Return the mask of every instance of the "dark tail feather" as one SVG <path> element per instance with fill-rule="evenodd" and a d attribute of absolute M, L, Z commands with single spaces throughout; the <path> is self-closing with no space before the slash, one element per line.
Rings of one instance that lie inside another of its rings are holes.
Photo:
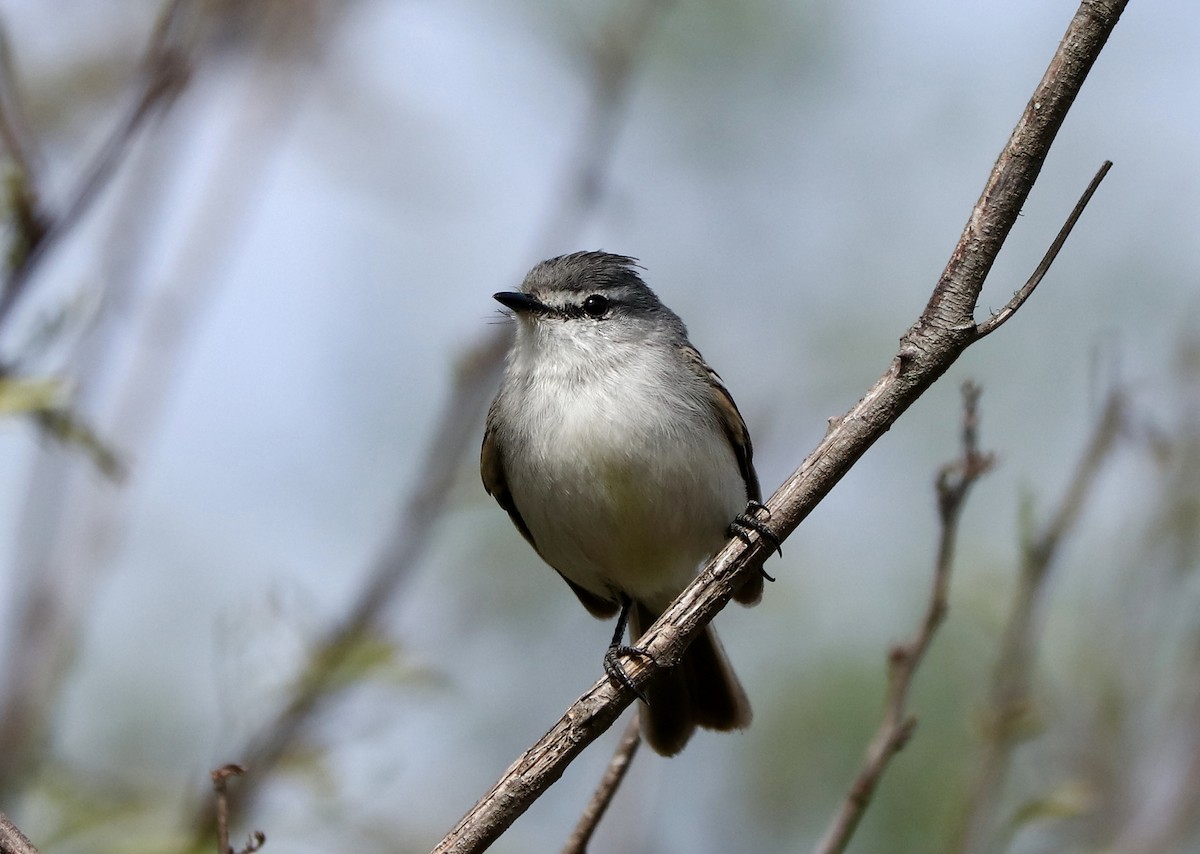
<path fill-rule="evenodd" d="M 762 599 L 764 584 L 764 576 L 760 573 L 754 573 L 733 595 L 733 599 L 740 604 L 748 606 L 757 604 Z"/>
<path fill-rule="evenodd" d="M 750 724 L 752 715 L 748 700 L 726 657 L 711 624 L 689 647 L 678 665 L 655 679 L 645 691 L 650 706 L 642 705 L 640 711 L 641 728 L 644 739 L 659 755 L 672 756 L 682 750 L 697 726 L 714 730 L 725 731 L 744 728 Z M 635 641 L 657 616 L 640 603 L 635 603 L 629 621 L 631 643 Z"/>

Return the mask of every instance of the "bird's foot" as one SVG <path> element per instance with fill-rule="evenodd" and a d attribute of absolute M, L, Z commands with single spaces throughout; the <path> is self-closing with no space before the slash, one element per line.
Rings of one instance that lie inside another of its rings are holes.
<path fill-rule="evenodd" d="M 729 533 L 741 540 L 747 545 L 751 545 L 750 531 L 756 533 L 764 540 L 772 546 L 772 550 L 778 553 L 782 557 L 781 539 L 768 528 L 766 522 L 757 515 L 761 512 L 766 514 L 766 520 L 770 519 L 770 511 L 768 507 L 759 501 L 751 500 L 748 504 L 745 512 L 738 514 L 730 524 Z M 767 580 L 772 582 L 776 579 L 760 568 L 760 573 Z"/>
<path fill-rule="evenodd" d="M 603 667 L 606 674 L 616 686 L 626 688 L 632 692 L 643 702 L 649 705 L 649 701 L 645 693 L 635 685 L 624 668 L 621 657 L 626 656 L 640 658 L 649 662 L 653 667 L 659 667 L 658 662 L 652 654 L 643 649 L 632 646 L 614 644 L 608 648 L 603 659 Z"/>

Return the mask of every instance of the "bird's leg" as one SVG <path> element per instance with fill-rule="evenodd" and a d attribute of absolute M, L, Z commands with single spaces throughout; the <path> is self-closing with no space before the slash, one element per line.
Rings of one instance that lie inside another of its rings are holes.
<path fill-rule="evenodd" d="M 644 692 L 634 685 L 621 663 L 620 656 L 627 655 L 642 658 L 657 666 L 657 662 L 652 654 L 640 648 L 622 643 L 633 602 L 628 596 L 621 595 L 621 607 L 612 639 L 603 659 L 603 667 L 606 674 L 617 686 L 626 688 L 635 694 L 640 700 L 649 705 L 648 699 Z"/>
<path fill-rule="evenodd" d="M 776 552 L 782 557 L 781 540 L 774 532 L 769 529 L 764 521 L 757 516 L 760 511 L 766 513 L 766 518 L 770 520 L 770 509 L 761 502 L 756 500 L 750 500 L 745 511 L 737 515 L 730 524 L 728 531 L 730 535 L 735 536 L 747 545 L 751 545 L 750 532 L 753 531 L 772 546 L 772 550 Z M 768 581 L 773 582 L 777 580 L 760 567 L 760 573 Z"/>

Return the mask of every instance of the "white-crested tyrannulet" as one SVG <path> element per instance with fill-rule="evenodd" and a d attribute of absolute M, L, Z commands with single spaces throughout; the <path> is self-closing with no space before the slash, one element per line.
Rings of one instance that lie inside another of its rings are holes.
<path fill-rule="evenodd" d="M 688 340 L 685 326 L 640 279 L 633 258 L 599 252 L 582 252 L 543 261 L 528 274 L 519 292 L 497 293 L 495 298 L 516 316 L 516 331 L 500 389 L 489 411 L 481 458 L 482 481 L 541 557 L 559 572 L 592 615 L 606 619 L 627 608 L 631 638 L 636 638 L 695 576 L 699 562 L 721 547 L 733 523 L 747 507 L 760 499 L 749 434 L 729 391 Z M 654 678 L 644 695 L 649 705 L 641 714 L 643 736 L 658 753 L 671 756 L 683 748 L 696 726 L 719 730 L 743 728 L 751 722 L 751 707 L 710 625 L 675 667 Z M 735 596 L 750 605 L 762 596 L 762 576 L 755 576 Z"/>

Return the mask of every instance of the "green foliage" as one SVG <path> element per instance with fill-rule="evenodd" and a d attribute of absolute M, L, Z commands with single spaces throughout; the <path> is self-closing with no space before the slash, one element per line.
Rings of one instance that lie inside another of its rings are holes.
<path fill-rule="evenodd" d="M 54 378 L 23 379 L 0 375 L 0 417 L 22 415 L 31 416 L 46 434 L 57 441 L 74 446 L 84 452 L 103 475 L 114 480 L 121 480 L 126 474 L 125 465 L 116 451 L 103 441 L 90 425 L 66 406 L 62 381 Z"/>
<path fill-rule="evenodd" d="M 52 378 L 25 379 L 8 377 L 0 375 L 0 417 L 6 416 L 41 413 L 60 407 L 64 399 L 62 381 Z"/>
<path fill-rule="evenodd" d="M 127 472 L 124 463 L 116 451 L 103 441 L 91 426 L 70 410 L 65 408 L 49 408 L 34 413 L 37 423 L 50 436 L 64 444 L 74 446 L 85 453 L 100 472 L 107 477 L 114 480 L 122 480 Z"/>
<path fill-rule="evenodd" d="M 11 240 L 7 250 L 6 269 L 13 270 L 23 266 L 31 253 L 46 234 L 47 225 L 37 210 L 36 201 L 33 190 L 24 172 L 15 168 L 10 168 L 4 178 L 4 202 L 8 216 L 13 226 Z"/>
<path fill-rule="evenodd" d="M 399 686 L 410 686 L 416 681 L 436 681 L 437 677 L 430 671 L 413 666 L 404 656 L 400 646 L 393 640 L 374 630 L 368 629 L 352 634 L 318 650 L 312 658 L 308 667 L 299 679 L 301 692 L 335 693 L 346 688 L 370 682 Z"/>

